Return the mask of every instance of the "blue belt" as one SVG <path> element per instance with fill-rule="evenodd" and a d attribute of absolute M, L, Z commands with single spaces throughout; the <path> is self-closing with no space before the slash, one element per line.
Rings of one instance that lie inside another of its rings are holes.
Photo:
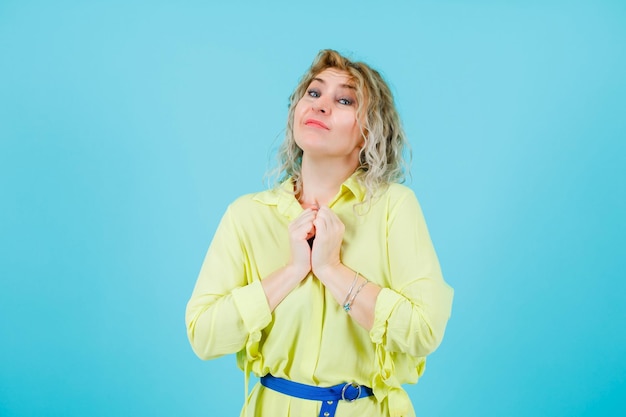
<path fill-rule="evenodd" d="M 278 392 L 295 397 L 304 399 L 322 401 L 319 417 L 334 417 L 339 400 L 352 402 L 360 398 L 371 396 L 373 392 L 371 388 L 352 383 L 339 384 L 331 387 L 320 387 L 303 384 L 280 378 L 278 378 L 269 374 L 260 378 L 260 383 L 264 386 Z"/>

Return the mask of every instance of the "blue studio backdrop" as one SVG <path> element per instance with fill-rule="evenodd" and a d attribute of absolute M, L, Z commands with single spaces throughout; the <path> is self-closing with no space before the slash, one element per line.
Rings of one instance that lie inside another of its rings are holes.
<path fill-rule="evenodd" d="M 442 347 L 429 358 L 425 375 L 417 385 L 407 387 L 419 417 L 450 416 L 626 416 L 626 98 L 626 1 L 367 1 L 271 2 L 61 1 L 2 0 L 0 8 L 0 417 L 148 416 L 153 417 L 237 416 L 244 398 L 243 377 L 232 355 L 204 363 L 194 356 L 186 337 L 183 312 L 211 237 L 227 205 L 237 196 L 265 188 L 263 177 L 283 136 L 289 95 L 319 49 L 334 48 L 379 69 L 392 86 L 413 151 L 411 186 L 419 197 L 447 280 L 456 290 L 453 312 Z"/>

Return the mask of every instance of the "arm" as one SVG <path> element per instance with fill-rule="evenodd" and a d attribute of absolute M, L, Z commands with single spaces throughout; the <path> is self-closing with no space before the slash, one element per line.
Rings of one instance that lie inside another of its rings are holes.
<path fill-rule="evenodd" d="M 381 287 L 372 282 L 368 282 L 358 294 L 348 313 L 357 323 L 367 330 L 371 330 L 374 323 L 375 309 L 376 301 L 381 289 Z M 337 302 L 342 306 L 344 302 L 356 275 L 354 271 L 341 263 L 333 267 L 329 267 L 319 271 L 316 275 L 330 291 Z M 353 294 L 365 281 L 365 277 L 359 277 L 353 289 Z"/>
<path fill-rule="evenodd" d="M 356 272 L 344 265 L 340 260 L 340 250 L 345 227 L 339 218 L 327 207 L 321 207 L 315 221 L 316 233 L 311 260 L 312 268 L 315 275 L 331 293 L 337 302 L 342 306 L 354 281 L 353 294 L 365 281 L 366 277 L 360 277 L 355 283 Z M 358 298 L 352 305 L 349 313 L 356 322 L 367 330 L 371 330 L 374 323 L 374 318 L 376 301 L 381 287 L 371 282 L 365 285 L 358 294 Z"/>
<path fill-rule="evenodd" d="M 187 335 L 194 351 L 201 359 L 209 359 L 241 350 L 245 345 L 250 333 L 259 332 L 271 322 L 271 314 L 260 282 L 248 283 L 246 269 L 247 258 L 240 242 L 240 237 L 233 216 L 232 207 L 228 208 L 219 225 L 206 255 L 193 292 L 186 309 Z"/>
<path fill-rule="evenodd" d="M 312 227 L 312 222 L 315 215 L 311 210 L 306 211 L 289 225 L 289 230 L 291 249 L 291 258 L 286 266 L 277 270 L 260 281 L 249 282 L 247 270 L 249 263 L 246 251 L 242 244 L 241 233 L 238 229 L 231 206 L 222 219 L 206 256 L 186 312 L 187 333 L 194 352 L 202 359 L 208 359 L 242 350 L 248 342 L 258 342 L 261 330 L 271 322 L 271 312 L 284 298 L 310 272 L 310 249 L 306 240 Z"/>
<path fill-rule="evenodd" d="M 314 235 L 313 222 L 316 216 L 317 209 L 306 209 L 303 213 L 291 222 L 289 226 L 290 250 L 290 259 L 287 265 L 271 274 L 261 281 L 271 311 L 273 311 L 280 302 L 307 276 L 311 269 L 311 249 L 307 241 L 307 239 Z"/>
<path fill-rule="evenodd" d="M 388 352 L 404 352 L 416 357 L 425 356 L 434 351 L 441 341 L 451 309 L 452 290 L 443 280 L 437 259 L 418 202 L 411 191 L 390 208 L 387 231 L 387 259 L 391 285 L 385 289 L 371 282 L 366 285 L 359 294 L 349 313 L 354 320 L 369 331 L 374 343 L 383 345 Z M 329 210 L 322 207 L 315 222 L 317 233 L 312 256 L 313 272 L 333 295 L 337 302 L 342 305 L 354 279 L 356 272 L 341 263 L 339 251 L 344 230 L 342 222 Z M 357 284 L 364 282 L 365 276 Z"/>
<path fill-rule="evenodd" d="M 427 356 L 437 348 L 442 340 L 447 322 L 450 317 L 453 291 L 443 280 L 438 260 L 435 252 L 418 201 L 412 192 L 405 194 L 389 211 L 387 249 L 391 286 L 381 290 L 376 302 L 374 324 L 369 334 L 375 343 L 382 344 L 387 352 L 403 352 L 415 357 Z"/>

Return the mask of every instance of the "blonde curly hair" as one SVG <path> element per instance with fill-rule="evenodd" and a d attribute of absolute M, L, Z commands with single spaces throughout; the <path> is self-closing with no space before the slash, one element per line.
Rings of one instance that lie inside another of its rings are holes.
<path fill-rule="evenodd" d="M 291 177 L 294 182 L 295 193 L 299 194 L 302 186 L 301 169 L 303 151 L 295 142 L 293 130 L 294 114 L 297 103 L 303 97 L 313 78 L 326 69 L 331 68 L 343 71 L 349 74 L 356 87 L 357 103 L 356 115 L 364 142 L 364 146 L 360 152 L 357 179 L 367 191 L 363 203 L 371 202 L 377 193 L 391 183 L 404 181 L 408 168 L 408 164 L 405 159 L 405 152 L 410 153 L 404 131 L 389 87 L 380 74 L 365 63 L 352 61 L 333 50 L 327 49 L 320 51 L 290 97 L 285 139 L 278 150 L 278 165 L 275 169 L 281 182 Z"/>

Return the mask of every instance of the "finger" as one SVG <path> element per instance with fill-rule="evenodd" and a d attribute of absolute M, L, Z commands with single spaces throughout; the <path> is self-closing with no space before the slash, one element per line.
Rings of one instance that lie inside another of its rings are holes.
<path fill-rule="evenodd" d="M 309 209 L 307 209 L 290 223 L 290 227 L 298 227 L 304 224 L 311 223 L 317 214 L 313 211 Z"/>
<path fill-rule="evenodd" d="M 315 233 L 315 228 L 312 222 L 308 224 L 303 224 L 291 230 L 290 229 L 290 234 L 297 239 L 307 239 L 314 235 Z"/>
<path fill-rule="evenodd" d="M 310 209 L 306 209 L 300 216 L 295 219 L 295 222 L 301 223 L 302 222 L 308 223 L 313 221 L 317 215 L 317 210 Z"/>
<path fill-rule="evenodd" d="M 313 224 L 311 228 L 308 232 L 306 236 L 306 240 L 308 240 L 316 235 L 316 229 L 314 225 Z"/>
<path fill-rule="evenodd" d="M 324 206 L 319 209 L 319 210 L 316 217 L 320 217 L 327 220 L 327 221 L 336 218 L 336 214 L 329 208 L 325 206 Z"/>
<path fill-rule="evenodd" d="M 326 218 L 327 217 L 318 215 L 315 219 L 314 218 L 313 224 L 318 231 L 325 232 L 328 228 L 328 223 Z"/>
<path fill-rule="evenodd" d="M 340 229 L 343 224 L 339 218 L 332 210 L 327 207 L 322 207 L 317 215 L 314 224 L 322 226 L 327 230 L 331 230 Z"/>
<path fill-rule="evenodd" d="M 316 229 L 313 222 L 313 218 L 312 220 L 306 222 L 302 222 L 298 224 L 294 224 L 290 226 L 289 231 L 290 235 L 294 238 L 298 240 L 308 239 L 316 234 Z"/>

